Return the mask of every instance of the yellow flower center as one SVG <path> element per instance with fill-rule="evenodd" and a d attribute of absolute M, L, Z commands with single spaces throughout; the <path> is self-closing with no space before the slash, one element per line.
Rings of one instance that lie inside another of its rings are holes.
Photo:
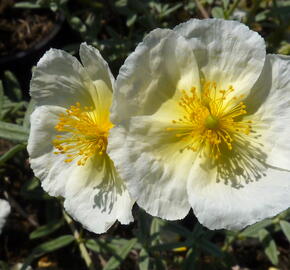
<path fill-rule="evenodd" d="M 76 104 L 67 109 L 65 113 L 60 114 L 59 121 L 55 127 L 56 130 L 65 134 L 61 135 L 57 135 L 55 140 L 53 140 L 53 144 L 57 150 L 54 154 L 65 154 L 67 158 L 64 162 L 71 162 L 76 159 L 77 161 L 77 165 L 84 166 L 87 160 L 96 154 L 101 155 L 106 154 L 108 135 L 109 131 L 113 126 L 109 119 L 109 114 L 104 114 L 108 117 L 100 117 L 97 112 L 91 107 L 82 107 L 78 101 Z"/>
<path fill-rule="evenodd" d="M 182 91 L 182 95 L 179 102 L 179 106 L 182 107 L 184 114 L 182 118 L 171 122 L 177 126 L 176 128 L 168 128 L 167 130 L 179 131 L 175 135 L 188 143 L 187 146 L 182 150 L 186 149 L 202 153 L 202 151 L 214 159 L 218 159 L 225 150 L 232 150 L 234 141 L 239 139 L 244 135 L 249 135 L 252 128 L 251 121 L 243 121 L 241 117 L 247 113 L 245 104 L 241 101 L 244 97 L 243 95 L 237 96 L 233 96 L 232 93 L 234 90 L 232 86 L 229 86 L 227 90 L 218 90 L 215 83 L 207 82 L 203 84 L 201 94 L 198 95 L 195 88 L 192 88 L 190 92 Z"/>

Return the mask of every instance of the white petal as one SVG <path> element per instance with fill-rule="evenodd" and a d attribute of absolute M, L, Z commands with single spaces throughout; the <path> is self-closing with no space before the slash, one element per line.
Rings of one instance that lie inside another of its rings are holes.
<path fill-rule="evenodd" d="M 109 89 L 113 89 L 114 83 L 114 78 L 107 63 L 103 58 L 98 50 L 92 46 L 87 45 L 86 43 L 82 43 L 80 47 L 80 57 L 83 65 L 86 70 L 91 78 L 92 81 L 102 80 L 106 83 Z"/>
<path fill-rule="evenodd" d="M 139 116 L 130 120 L 130 133 L 123 127 L 119 126 L 112 129 L 110 135 L 108 149 L 110 156 L 114 161 L 116 167 L 121 176 L 124 180 L 131 195 L 141 207 L 145 209 L 149 214 L 171 220 L 180 219 L 187 215 L 190 208 L 186 192 L 186 186 L 187 176 L 194 160 L 191 152 L 181 154 L 179 150 L 183 148 L 175 136 L 170 136 L 170 133 L 166 131 L 167 123 L 157 121 L 152 118 Z"/>
<path fill-rule="evenodd" d="M 290 206 L 290 198 L 289 194 L 290 190 L 289 172 L 271 169 L 264 170 L 264 176 L 258 179 L 252 179 L 252 181 L 247 182 L 241 178 L 234 174 L 228 180 L 217 176 L 216 169 L 202 168 L 201 164 L 196 163 L 192 171 L 190 179 L 188 182 L 188 194 L 189 200 L 195 214 L 200 222 L 207 227 L 211 229 L 220 229 L 224 228 L 232 230 L 238 230 L 261 220 L 275 215 L 286 209 Z"/>
<path fill-rule="evenodd" d="M 133 220 L 131 210 L 133 203 L 121 180 L 114 169 L 112 162 L 104 162 L 96 157 L 88 160 L 85 166 L 77 166 L 76 162 L 65 163 L 66 156 L 61 154 L 57 155 L 53 153 L 55 151 L 52 142 L 56 135 L 55 126 L 58 121 L 59 113 L 64 112 L 63 108 L 56 106 L 40 106 L 31 114 L 31 130 L 28 142 L 28 150 L 30 157 L 30 164 L 35 174 L 42 182 L 42 186 L 51 196 L 63 196 L 65 199 L 65 207 L 71 215 L 88 229 L 97 233 L 103 233 L 118 219 L 121 223 L 126 224 Z M 105 160 L 110 160 L 107 156 Z"/>
<path fill-rule="evenodd" d="M 30 163 L 36 177 L 38 177 L 42 182 L 43 187 L 50 195 L 55 196 L 63 195 L 65 190 L 66 180 L 70 173 L 72 167 L 73 167 L 71 163 L 65 163 L 66 155 L 57 155 L 53 153 L 55 150 L 52 142 L 57 134 L 57 133 L 54 127 L 57 123 L 59 118 L 59 114 L 64 112 L 63 108 L 56 106 L 40 106 L 35 109 L 31 116 L 31 128 L 27 147 L 30 158 Z"/>
<path fill-rule="evenodd" d="M 218 87 L 226 90 L 230 84 L 236 89 L 235 93 L 247 94 L 250 90 L 258 78 L 262 70 L 264 63 L 266 53 L 264 40 L 256 32 L 252 31 L 245 25 L 235 21 L 222 20 L 218 19 L 210 19 L 202 20 L 192 19 L 185 23 L 178 25 L 174 30 L 185 37 L 190 43 L 197 60 L 200 70 L 206 81 L 215 81 Z"/>
<path fill-rule="evenodd" d="M 89 106 L 93 105 L 90 92 L 95 90 L 91 80 L 85 69 L 82 66 L 76 58 L 61 50 L 51 49 L 45 53 L 38 63 L 33 74 L 30 86 L 30 95 L 36 100 L 38 105 L 58 105 L 66 108 L 79 102 L 83 105 Z"/>
<path fill-rule="evenodd" d="M 246 101 L 248 110 L 253 114 L 254 122 L 253 127 L 257 126 L 258 132 L 262 135 L 261 139 L 261 143 L 263 143 L 264 151 L 267 155 L 267 163 L 270 165 L 286 169 L 290 169 L 290 135 L 290 75 L 290 56 L 272 55 L 268 55 L 264 70 L 260 78 L 253 88 L 249 97 Z"/>
<path fill-rule="evenodd" d="M 7 216 L 10 214 L 11 208 L 8 202 L 5 200 L 0 199 L 0 234 L 2 233 L 2 229 L 4 226 L 6 222 Z"/>
<path fill-rule="evenodd" d="M 111 119 L 116 123 L 133 115 L 149 115 L 153 114 L 159 109 L 162 104 L 173 96 L 177 90 L 188 90 L 194 86 L 199 88 L 199 74 L 194 56 L 191 49 L 185 39 L 171 30 L 160 29 L 156 29 L 146 36 L 143 42 L 139 44 L 134 52 L 128 57 L 123 65 L 117 78 L 113 104 L 111 111 L 112 112 Z"/>
<path fill-rule="evenodd" d="M 72 171 L 67 183 L 64 205 L 66 209 L 77 221 L 81 222 L 86 229 L 96 233 L 102 233 L 107 231 L 114 223 L 117 219 L 123 224 L 127 224 L 133 221 L 131 210 L 134 202 L 130 197 L 122 181 L 119 177 L 114 167 L 113 163 L 108 157 L 100 158 L 96 156 L 94 159 L 89 159 L 84 167 L 77 167 Z"/>

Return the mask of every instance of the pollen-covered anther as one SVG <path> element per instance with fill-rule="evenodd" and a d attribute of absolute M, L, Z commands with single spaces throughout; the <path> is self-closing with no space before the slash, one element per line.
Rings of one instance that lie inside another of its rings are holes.
<path fill-rule="evenodd" d="M 64 160 L 67 164 L 77 159 L 77 165 L 81 166 L 85 165 L 88 159 L 97 154 L 101 156 L 106 153 L 108 133 L 110 129 L 113 126 L 109 119 L 110 118 L 105 119 L 99 116 L 94 108 L 86 106 L 82 107 L 78 101 L 76 104 L 72 106 L 59 116 L 59 121 L 54 128 L 58 131 L 62 133 L 62 135 L 57 135 L 53 142 L 53 144 L 56 149 L 55 154 L 65 154 L 67 158 Z"/>
<path fill-rule="evenodd" d="M 197 95 L 196 90 L 193 86 L 188 92 L 181 90 L 181 97 L 178 104 L 183 109 L 184 113 L 183 117 L 177 120 L 173 119 L 172 123 L 177 127 L 167 128 L 167 131 L 176 131 L 175 136 L 187 141 L 187 146 L 183 149 L 207 153 L 212 159 L 218 159 L 226 147 L 230 152 L 233 148 L 233 142 L 242 135 L 249 135 L 252 129 L 252 121 L 243 121 L 242 118 L 247 113 L 245 104 L 243 103 L 244 95 L 236 96 L 232 96 L 234 89 L 232 85 L 225 89 L 218 89 L 216 82 L 204 82 L 201 90 L 201 94 Z"/>

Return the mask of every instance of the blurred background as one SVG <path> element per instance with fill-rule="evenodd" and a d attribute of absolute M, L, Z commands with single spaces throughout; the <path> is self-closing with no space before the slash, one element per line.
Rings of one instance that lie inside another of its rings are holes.
<path fill-rule="evenodd" d="M 29 117 L 34 105 L 29 96 L 29 84 L 33 68 L 45 51 L 52 47 L 62 49 L 77 56 L 79 44 L 84 41 L 98 48 L 109 64 L 115 76 L 126 58 L 149 31 L 157 27 L 170 28 L 191 18 L 219 18 L 236 20 L 244 23 L 257 32 L 266 40 L 267 52 L 290 55 L 290 0 L 140 0 L 105 0 L 101 1 L 85 0 L 44 0 L 24 1 L 0 0 L 0 198 L 8 200 L 12 209 L 0 236 L 0 269 L 79 269 L 163 270 L 222 269 L 243 270 L 250 269 L 285 270 L 290 269 L 290 210 L 275 217 L 251 226 L 240 232 L 222 231 L 210 231 L 199 224 L 191 211 L 183 221 L 169 222 L 151 217 L 136 206 L 133 211 L 135 222 L 126 227 L 117 223 L 104 235 L 95 235 L 85 230 L 62 210 L 62 198 L 52 198 L 43 191 L 37 178 L 35 178 L 29 166 L 26 145 L 29 129 Z"/>

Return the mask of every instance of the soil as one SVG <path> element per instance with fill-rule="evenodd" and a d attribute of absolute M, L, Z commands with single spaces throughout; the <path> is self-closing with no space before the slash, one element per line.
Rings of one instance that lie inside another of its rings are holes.
<path fill-rule="evenodd" d="M 57 19 L 55 14 L 49 10 L 35 9 L 23 9 L 13 8 L 13 2 L 9 0 L 1 0 L 0 3 L 0 56 L 12 55 L 20 51 L 25 51 L 31 48 L 40 41 L 47 37 L 52 30 L 54 26 Z"/>

